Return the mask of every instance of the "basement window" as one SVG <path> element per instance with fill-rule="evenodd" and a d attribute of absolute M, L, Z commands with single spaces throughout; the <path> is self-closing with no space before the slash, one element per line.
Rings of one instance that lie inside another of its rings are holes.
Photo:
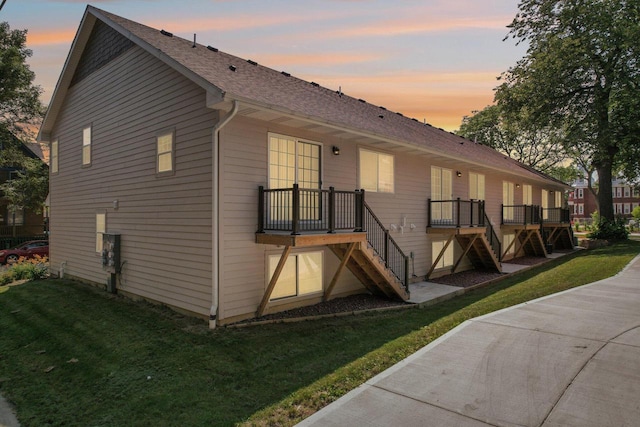
<path fill-rule="evenodd" d="M 306 253 L 293 254 L 289 256 L 274 288 L 270 297 L 271 301 L 287 298 L 323 292 L 323 252 L 304 252 Z M 268 281 L 270 281 L 274 273 L 280 259 L 280 255 L 271 255 L 268 259 L 269 268 Z"/>

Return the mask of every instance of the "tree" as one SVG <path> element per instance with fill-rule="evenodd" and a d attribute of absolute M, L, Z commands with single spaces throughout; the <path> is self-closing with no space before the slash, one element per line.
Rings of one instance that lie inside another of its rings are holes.
<path fill-rule="evenodd" d="M 37 126 L 42 119 L 44 109 L 39 100 L 41 88 L 32 84 L 35 76 L 26 63 L 26 59 L 33 53 L 26 47 L 26 30 L 11 30 L 7 22 L 0 22 L 0 166 L 21 169 L 17 178 L 3 184 L 0 189 L 12 207 L 30 209 L 36 211 L 42 207 L 48 191 L 48 169 L 40 160 L 27 157 L 20 148 L 21 143 L 33 139 Z"/>
<path fill-rule="evenodd" d="M 620 170 L 628 180 L 637 177 L 640 172 L 640 4 L 637 0 L 522 0 L 519 5 L 519 12 L 510 25 L 510 36 L 529 45 L 526 56 L 502 75 L 503 82 L 496 90 L 496 102 L 510 114 L 522 114 L 531 125 L 543 128 L 551 127 L 562 131 L 564 149 L 580 153 L 589 167 L 597 171 L 599 184 L 598 201 L 601 217 L 609 222 L 614 220 L 611 179 L 614 172 Z"/>
<path fill-rule="evenodd" d="M 466 138 L 489 146 L 518 161 L 566 182 L 565 179 L 573 179 L 577 171 L 572 167 L 567 166 L 563 167 L 557 166 L 566 161 L 568 157 L 560 141 L 561 135 L 553 128 L 542 128 L 530 125 L 528 121 L 522 119 L 521 115 L 510 115 L 499 105 L 490 105 L 479 111 L 475 111 L 473 115 L 464 117 L 460 128 L 456 133 Z"/>

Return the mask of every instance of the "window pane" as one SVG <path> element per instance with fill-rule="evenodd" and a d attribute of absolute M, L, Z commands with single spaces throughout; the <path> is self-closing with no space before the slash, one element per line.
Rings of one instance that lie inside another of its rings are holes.
<path fill-rule="evenodd" d="M 322 265 L 323 260 L 321 251 L 314 253 L 306 253 L 298 255 L 298 267 L 299 295 L 302 295 L 317 292 L 321 292 L 323 288 Z"/>
<path fill-rule="evenodd" d="M 270 298 L 272 300 L 285 297 L 296 296 L 296 256 L 289 256 L 274 288 Z M 280 259 L 280 256 L 271 256 L 269 259 L 269 280 L 271 280 Z"/>
<path fill-rule="evenodd" d="M 83 165 L 86 165 L 91 163 L 91 146 L 89 145 L 85 145 L 87 146 L 83 146 L 82 155 L 82 161 Z"/>
<path fill-rule="evenodd" d="M 171 152 L 172 150 L 172 134 L 169 134 L 158 137 L 158 153 L 162 153 Z"/>
<path fill-rule="evenodd" d="M 378 191 L 377 179 L 378 175 L 378 161 L 376 153 L 365 150 L 360 150 L 360 187 L 368 191 Z"/>
<path fill-rule="evenodd" d="M 394 161 L 393 156 L 382 154 L 378 154 L 379 163 L 378 172 L 379 170 L 378 185 L 378 191 L 383 192 L 387 192 L 392 193 L 394 190 Z"/>
<path fill-rule="evenodd" d="M 58 140 L 51 142 L 50 152 L 51 172 L 53 173 L 57 173 L 58 171 Z"/>
<path fill-rule="evenodd" d="M 158 158 L 158 171 L 160 172 L 171 171 L 172 169 L 172 157 L 171 153 L 166 153 L 164 154 L 160 154 Z"/>
<path fill-rule="evenodd" d="M 102 213 L 100 214 L 96 214 L 96 252 L 101 252 L 103 248 L 102 234 L 106 232 L 106 214 Z"/>

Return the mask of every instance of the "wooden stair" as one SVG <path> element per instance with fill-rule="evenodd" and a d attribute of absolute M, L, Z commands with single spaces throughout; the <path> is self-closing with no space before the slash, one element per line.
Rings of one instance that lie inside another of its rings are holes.
<path fill-rule="evenodd" d="M 469 248 L 466 254 L 468 258 L 476 269 L 479 268 L 494 269 L 502 273 L 502 267 L 497 255 L 492 248 L 484 233 L 475 235 L 469 234 L 459 234 L 454 237 L 462 248 Z"/>
<path fill-rule="evenodd" d="M 373 294 L 384 296 L 391 299 L 397 299 L 406 301 L 410 298 L 409 293 L 403 284 L 395 275 L 391 270 L 387 268 L 383 259 L 377 255 L 373 249 L 365 242 L 357 242 L 355 248 L 351 253 L 346 265 L 347 267 L 362 284 Z M 349 248 L 349 244 L 334 244 L 328 246 L 340 260 L 344 260 Z"/>

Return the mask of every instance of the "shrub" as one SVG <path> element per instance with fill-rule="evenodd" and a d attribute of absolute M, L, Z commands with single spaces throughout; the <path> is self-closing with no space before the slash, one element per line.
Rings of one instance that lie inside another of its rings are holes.
<path fill-rule="evenodd" d="M 593 239 L 620 240 L 628 239 L 629 232 L 625 225 L 625 220 L 622 218 L 617 218 L 612 221 L 607 220 L 598 216 L 598 221 L 594 223 L 594 228 L 592 232 L 587 235 L 588 238 Z"/>

